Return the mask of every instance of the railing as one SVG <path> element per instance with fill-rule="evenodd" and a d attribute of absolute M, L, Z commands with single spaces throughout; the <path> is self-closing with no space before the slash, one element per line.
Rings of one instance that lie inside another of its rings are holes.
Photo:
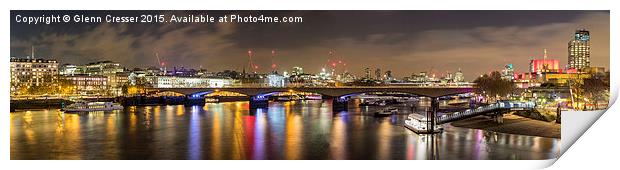
<path fill-rule="evenodd" d="M 531 109 L 535 107 L 535 104 L 532 102 L 499 102 L 485 106 L 479 107 L 475 109 L 469 109 L 465 111 L 461 112 L 454 112 L 456 113 L 442 115 L 438 120 L 438 123 L 445 123 L 470 117 L 486 113 L 500 109 L 503 109 L 510 110 L 518 108 L 523 109 Z"/>
<path fill-rule="evenodd" d="M 376 89 L 385 88 L 471 88 L 474 86 L 405 86 L 401 85 L 395 86 L 344 86 L 310 86 L 298 85 L 276 86 L 272 86 L 261 84 L 244 84 L 242 85 L 233 85 L 220 87 L 204 86 L 182 87 L 154 87 L 152 88 L 162 89 L 173 88 L 171 89 L 178 88 L 378 88 Z"/>

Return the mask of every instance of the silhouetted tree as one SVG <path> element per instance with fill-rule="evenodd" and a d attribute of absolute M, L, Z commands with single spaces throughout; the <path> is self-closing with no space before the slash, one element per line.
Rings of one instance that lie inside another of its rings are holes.
<path fill-rule="evenodd" d="M 497 71 L 495 71 L 490 73 L 490 75 L 486 74 L 478 78 L 473 82 L 476 83 L 477 91 L 478 94 L 485 94 L 492 98 L 497 99 L 499 96 L 499 99 L 503 98 L 510 94 L 512 94 L 515 89 L 515 85 L 511 81 L 502 79 L 501 74 Z"/>
<path fill-rule="evenodd" d="M 583 90 L 584 96 L 585 97 L 589 98 L 591 102 L 595 105 L 595 109 L 598 109 L 598 101 L 601 100 L 606 100 L 610 88 L 609 81 L 604 80 L 604 77 L 592 77 L 588 78 L 584 78 L 583 83 L 580 88 Z"/>

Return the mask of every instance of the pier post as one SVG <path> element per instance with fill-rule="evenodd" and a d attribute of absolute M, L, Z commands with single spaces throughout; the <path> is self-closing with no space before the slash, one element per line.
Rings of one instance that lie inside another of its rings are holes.
<path fill-rule="evenodd" d="M 262 95 L 258 95 L 254 96 L 250 96 L 249 105 L 250 105 L 250 109 L 265 108 L 267 108 L 269 102 L 267 97 Z"/>
<path fill-rule="evenodd" d="M 429 112 L 426 114 L 428 114 L 427 117 L 430 121 L 428 121 L 428 125 L 427 126 L 431 133 L 434 133 L 435 131 L 436 120 L 436 116 L 439 106 L 438 97 L 431 97 L 431 108 Z"/>
<path fill-rule="evenodd" d="M 561 111 L 562 113 L 560 106 L 559 104 L 556 110 L 556 118 L 555 122 L 557 123 L 561 123 Z"/>
<path fill-rule="evenodd" d="M 348 100 L 350 100 L 346 97 L 335 97 L 333 98 L 332 99 L 332 108 L 333 112 L 345 111 L 348 110 Z"/>

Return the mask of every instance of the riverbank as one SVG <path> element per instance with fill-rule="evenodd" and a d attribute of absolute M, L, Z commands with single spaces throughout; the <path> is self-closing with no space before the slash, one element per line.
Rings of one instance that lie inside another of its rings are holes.
<path fill-rule="evenodd" d="M 502 124 L 495 123 L 494 121 L 486 117 L 480 116 L 475 117 L 467 119 L 456 121 L 451 123 L 452 126 L 458 127 L 478 129 L 502 133 L 518 134 L 521 135 L 536 136 L 552 138 L 560 138 L 561 136 L 560 129 L 562 125 L 554 122 L 549 122 L 532 119 L 516 115 L 510 114 L 506 114 L 503 118 L 504 123 Z"/>

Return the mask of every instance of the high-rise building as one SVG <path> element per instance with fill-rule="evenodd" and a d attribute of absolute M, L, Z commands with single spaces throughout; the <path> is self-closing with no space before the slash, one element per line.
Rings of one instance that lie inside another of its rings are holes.
<path fill-rule="evenodd" d="M 590 36 L 589 31 L 584 29 L 576 30 L 576 31 L 572 40 L 568 44 L 568 65 L 569 69 L 574 69 L 581 70 L 590 67 L 590 53 L 591 49 L 590 42 Z"/>
<path fill-rule="evenodd" d="M 365 74 L 365 78 L 367 79 L 371 79 L 371 73 L 370 68 L 365 68 L 364 70 Z"/>
<path fill-rule="evenodd" d="M 382 80 L 382 74 L 381 69 L 377 68 L 375 71 L 375 79 L 378 80 Z"/>
<path fill-rule="evenodd" d="M 504 67 L 504 68 L 501 73 L 501 78 L 505 80 L 513 81 L 514 79 L 514 71 L 513 64 L 506 64 Z"/>

